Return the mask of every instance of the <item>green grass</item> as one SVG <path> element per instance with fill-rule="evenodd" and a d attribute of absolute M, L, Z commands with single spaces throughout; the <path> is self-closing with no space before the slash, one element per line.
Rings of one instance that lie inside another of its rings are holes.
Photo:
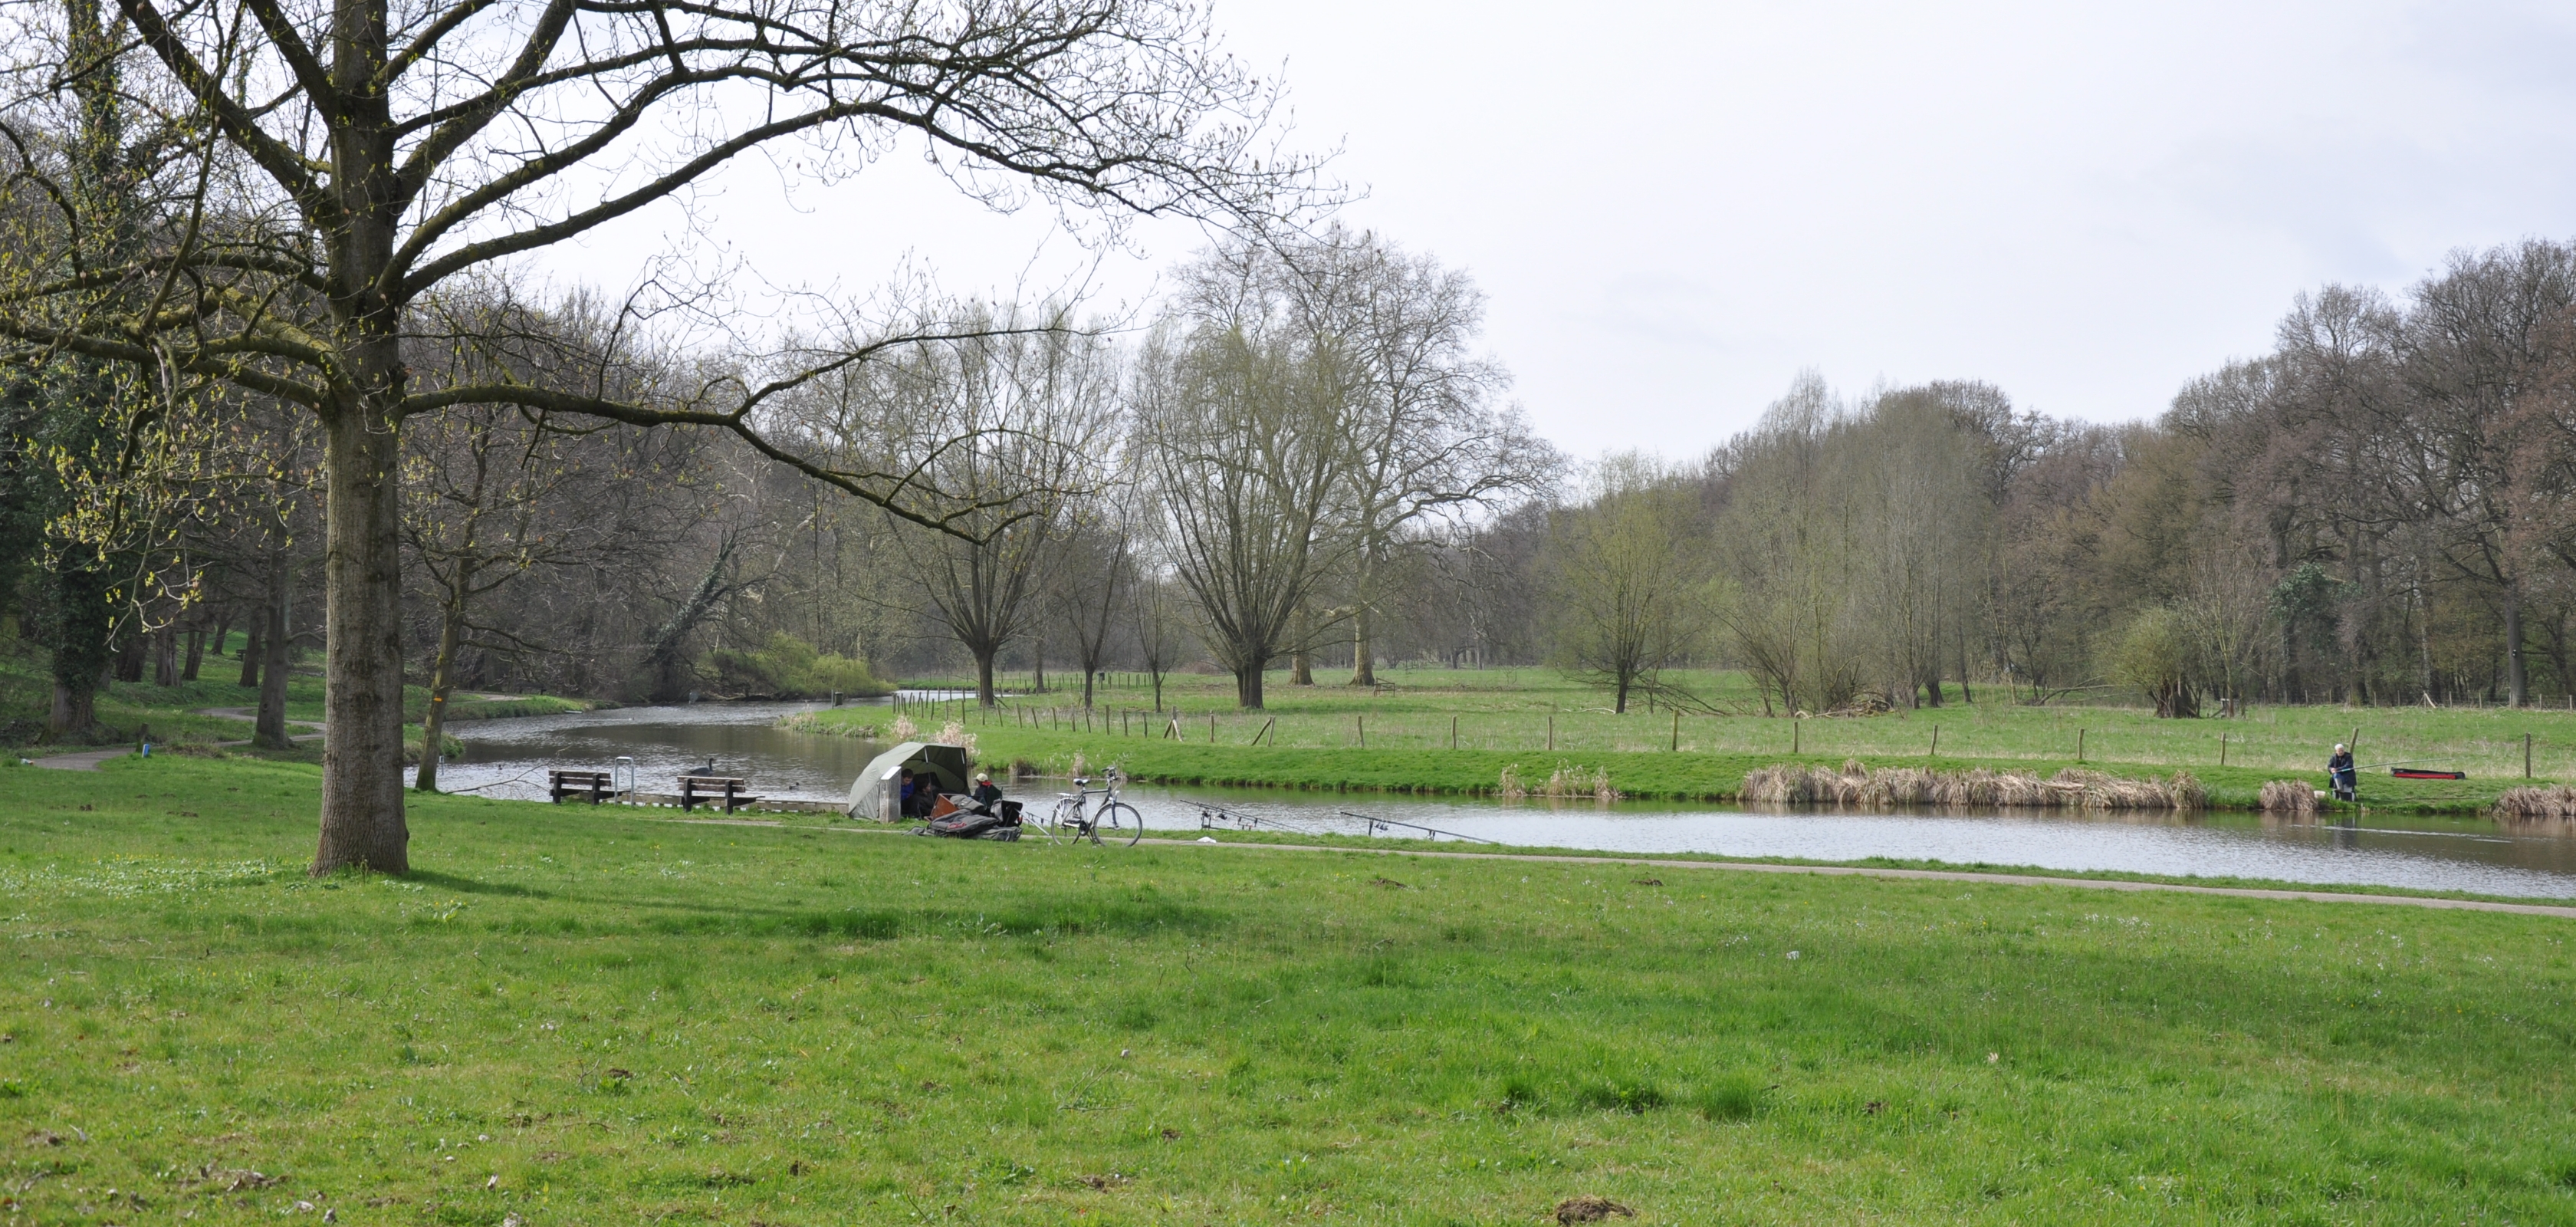
<path fill-rule="evenodd" d="M 2245 719 L 2157 720 L 2149 709 L 2106 705 L 2023 706 L 1989 687 L 1977 701 L 1886 716 L 1800 720 L 1698 715 L 1605 711 L 1600 694 L 1545 670 L 1386 670 L 1381 688 L 1290 687 L 1279 674 L 1267 685 L 1268 710 L 1250 714 L 1233 708 L 1231 680 L 1183 674 L 1166 680 L 1164 712 L 1151 712 L 1151 692 L 1118 675 L 1086 718 L 1065 689 L 1015 698 L 1001 711 L 982 714 L 966 704 L 915 705 L 910 713 L 924 730 L 962 714 L 990 762 L 1023 761 L 1059 773 L 1080 753 L 1088 767 L 1114 761 L 1143 781 L 1457 793 L 1492 792 L 1505 765 L 1541 780 L 1558 766 L 1605 770 L 1622 795 L 1642 799 L 1731 799 L 1747 769 L 1781 762 L 1998 768 L 2048 773 L 2079 764 L 2132 776 L 2188 771 L 2208 785 L 2215 805 L 2249 808 L 2263 781 L 2288 777 L 2323 783 L 2322 765 L 2333 744 L 2359 736 L 2362 763 L 2421 760 L 2470 773 L 2467 781 L 2396 781 L 2380 770 L 2363 777 L 2364 802 L 2392 812 L 2482 812 L 2503 789 L 2523 784 L 2523 734 L 2533 735 L 2532 768 L 2538 781 L 2576 777 L 2576 713 L 2553 710 L 2259 707 Z M 1686 679 L 1698 694 L 1759 712 L 1740 674 L 1697 674 Z M 825 722 L 882 724 L 882 710 L 848 709 L 817 714 Z"/>
<path fill-rule="evenodd" d="M 414 805 L 414 878 L 304 880 L 318 773 L 301 765 L 166 757 L 77 774 L 0 768 L 0 867 L 11 973 L 0 985 L 0 1208 L 21 1222 L 268 1221 L 306 1201 L 352 1223 L 678 1222 L 1532 1223 L 1563 1197 L 1595 1192 L 1638 1208 L 1640 1222 L 2551 1222 L 2576 1216 L 2569 922 L 2548 918 L 2049 888 L 1805 878 L 1611 866 L 1429 860 L 1192 847 L 1089 850 L 646 821 L 581 809 L 438 797 Z"/>

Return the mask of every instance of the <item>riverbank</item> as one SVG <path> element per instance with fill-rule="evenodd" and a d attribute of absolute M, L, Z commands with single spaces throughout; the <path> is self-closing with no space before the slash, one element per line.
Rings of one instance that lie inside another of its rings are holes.
<path fill-rule="evenodd" d="M 0 986 L 0 1113 L 28 1153 L 21 1213 L 66 1220 L 116 1187 L 175 1214 L 370 1213 L 563 1223 L 712 1213 L 766 1222 L 930 1216 L 1008 1225 L 1092 1221 L 1529 1221 L 1576 1195 L 1616 1199 L 1648 1222 L 1760 1222 L 2561 1219 L 2571 1208 L 2570 1106 L 2563 918 L 2097 889 L 1687 870 L 1612 863 L 1001 845 L 639 820 L 580 808 L 430 796 L 412 801 L 413 877 L 305 880 L 318 771 L 300 765 L 154 758 L 87 774 L 27 772 L 0 791 L 0 862 L 22 974 Z M 168 1131 L 203 1108 L 221 1128 Z"/>
<path fill-rule="evenodd" d="M 1748 773 L 1781 765 L 1839 770 L 1850 760 L 1843 756 L 1655 751 L 1533 751 L 1256 747 L 1138 735 L 1134 721 L 1127 735 L 971 723 L 979 759 L 991 770 L 1018 768 L 1059 777 L 1116 763 L 1136 782 L 1180 786 L 1217 785 L 1457 796 L 1503 796 L 1514 785 L 1530 796 L 1546 797 L 1552 779 L 1559 799 L 1590 799 L 1606 788 L 1627 800 L 1737 803 Z M 2527 783 L 2521 779 L 2397 780 L 2382 774 L 2362 780 L 2364 806 L 2376 812 L 2483 816 L 2503 791 Z M 2017 758 L 2003 759 L 1886 755 L 1861 760 L 1870 768 L 1910 768 L 1949 773 L 1977 770 L 2030 773 L 2046 780 L 2065 770 L 2101 772 L 2117 778 L 2164 781 L 2178 768 L 2157 764 Z M 2207 766 L 2187 769 L 2204 791 L 2208 808 L 2255 811 L 2265 782 L 2300 776 L 2275 770 Z M 811 717 L 814 721 L 883 724 L 884 714 L 826 710 Z M 2321 772 L 2305 781 L 2323 785 Z"/>
<path fill-rule="evenodd" d="M 95 698 L 99 725 L 90 738 L 55 744 L 44 737 L 51 699 L 51 683 L 42 654 L 12 640 L 0 654 L 0 748 L 30 755 L 36 752 L 132 744 L 147 733 L 156 746 L 186 751 L 249 738 L 254 730 L 251 716 L 261 699 L 257 688 L 237 685 L 240 661 L 208 654 L 199 679 L 164 687 L 146 682 L 111 682 Z M 485 719 L 591 710 L 590 702 L 544 695 L 484 695 L 467 693 L 453 697 L 446 719 L 452 724 Z M 285 715 L 293 721 L 320 721 L 324 713 L 324 682 L 318 672 L 290 672 Z M 430 699 L 427 687 L 405 686 L 406 744 L 417 746 Z M 296 759 L 318 756 L 318 744 L 275 753 Z"/>

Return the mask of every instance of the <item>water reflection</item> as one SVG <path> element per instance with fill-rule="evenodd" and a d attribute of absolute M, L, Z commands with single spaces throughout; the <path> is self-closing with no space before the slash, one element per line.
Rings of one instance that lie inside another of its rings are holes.
<path fill-rule="evenodd" d="M 2554 825 L 2507 829 L 2485 820 L 2390 815 L 2301 820 L 2245 813 L 2072 815 L 2061 811 L 1872 813 L 1649 803 L 1551 805 L 1252 789 L 1134 787 L 1126 793 L 1152 828 L 1197 829 L 1202 801 L 1289 827 L 1362 833 L 1366 824 L 1345 811 L 1432 827 L 1508 844 L 1637 852 L 1691 852 L 1846 861 L 1877 857 L 1962 864 L 2263 878 L 2296 882 L 2388 885 L 2512 895 L 2576 898 L 2576 842 Z M 775 726 L 780 717 L 820 705 L 718 703 L 476 722 L 455 727 L 467 754 L 442 772 L 443 786 L 498 796 L 542 798 L 546 768 L 611 769 L 630 756 L 642 789 L 666 791 L 677 773 L 713 763 L 720 773 L 746 776 L 762 795 L 837 801 L 881 745 L 873 741 L 793 732 Z M 1062 781 L 1025 781 L 1013 791 L 1040 806 L 1051 804 Z"/>

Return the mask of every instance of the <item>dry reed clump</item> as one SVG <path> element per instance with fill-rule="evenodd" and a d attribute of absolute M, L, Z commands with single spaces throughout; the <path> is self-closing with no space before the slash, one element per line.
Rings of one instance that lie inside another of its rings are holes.
<path fill-rule="evenodd" d="M 2074 808 L 2110 810 L 2197 809 L 2206 805 L 2206 791 L 2194 777 L 2179 772 L 2167 780 L 2118 778 L 2105 773 L 2068 769 L 2049 781 L 2026 772 L 1997 772 L 1982 767 L 1950 772 L 1911 767 L 1871 769 L 1854 759 L 1837 771 L 1825 767 L 1784 764 L 1749 771 L 1739 794 L 1741 800 L 1781 804 L 1829 804 L 1859 806 L 1915 805 Z"/>
<path fill-rule="evenodd" d="M 908 715 L 898 714 L 887 731 L 891 742 L 900 743 L 918 740 L 919 729 Z"/>
<path fill-rule="evenodd" d="M 2303 816 L 2315 814 L 2318 807 L 2315 788 L 2307 782 L 2298 780 L 2274 780 L 2266 782 L 2261 788 L 2258 797 L 2258 809 L 2263 812 Z"/>
<path fill-rule="evenodd" d="M 1503 800 L 1520 800 L 1526 798 L 1528 790 L 1518 773 L 1518 763 L 1511 763 L 1506 765 L 1501 771 L 1498 783 L 1497 793 Z"/>
<path fill-rule="evenodd" d="M 2521 820 L 2576 819 L 2576 787 L 2561 785 L 2520 787 L 2507 790 L 2498 797 L 2494 809 L 2498 817 Z"/>
<path fill-rule="evenodd" d="M 1535 791 L 1551 799 L 1590 799 L 1606 803 L 1620 799 L 1620 795 L 1611 784 L 1605 768 L 1583 769 L 1560 762 L 1552 772 L 1548 780 Z"/>
<path fill-rule="evenodd" d="M 970 760 L 979 756 L 979 738 L 977 734 L 967 731 L 962 721 L 952 719 L 945 724 L 933 740 L 937 744 L 959 747 L 965 750 Z"/>

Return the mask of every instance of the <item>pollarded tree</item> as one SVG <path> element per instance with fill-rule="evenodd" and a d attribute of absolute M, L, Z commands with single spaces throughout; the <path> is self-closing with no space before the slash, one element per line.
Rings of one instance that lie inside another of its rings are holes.
<path fill-rule="evenodd" d="M 1354 371 L 1348 354 L 1285 321 L 1275 300 L 1223 298 L 1221 281 L 1201 284 L 1196 319 L 1163 329 L 1143 350 L 1137 376 L 1137 453 L 1149 472 L 1173 574 L 1194 601 L 1207 646 L 1236 680 L 1240 707 L 1260 709 L 1267 663 L 1297 642 L 1303 605 L 1353 545 L 1330 519 L 1351 463 L 1347 425 Z"/>
<path fill-rule="evenodd" d="M 955 328 L 964 339 L 916 348 L 896 361 L 876 364 L 861 378 L 829 381 L 829 397 L 809 397 L 809 413 L 829 414 L 818 427 L 859 450 L 884 445 L 862 433 L 872 426 L 898 441 L 922 440 L 921 477 L 972 505 L 943 532 L 917 528 L 897 533 L 925 613 L 968 651 L 975 662 L 979 702 L 994 704 L 997 656 L 1040 622 L 1064 534 L 1087 514 L 1088 495 L 1099 489 L 1120 418 L 1123 369 L 1109 340 L 1065 327 L 1059 315 L 1027 320 L 1007 312 L 971 315 Z"/>
<path fill-rule="evenodd" d="M 1574 677 L 1612 690 L 1615 712 L 1625 713 L 1633 696 L 1656 689 L 1660 671 L 1685 660 L 1697 636 L 1699 582 L 1689 543 L 1695 538 L 1696 498 L 1684 482 L 1645 456 L 1609 456 L 1596 467 L 1593 497 L 1587 505 L 1564 510 L 1555 518 L 1544 569 L 1550 581 L 1557 662 Z"/>
<path fill-rule="evenodd" d="M 403 806 L 398 441 L 404 419 L 464 404 L 502 404 L 644 424 L 695 424 L 736 433 L 768 457 L 923 524 L 953 529 L 971 507 L 924 483 L 911 459 L 885 467 L 841 465 L 772 430 L 772 406 L 781 393 L 912 339 L 900 334 L 725 363 L 632 398 L 505 378 L 448 385 L 410 370 L 402 357 L 418 306 L 459 284 L 694 190 L 744 156 L 773 156 L 824 180 L 855 171 L 899 138 L 918 138 L 967 194 L 1000 205 L 1033 195 L 1109 211 L 1245 216 L 1307 182 L 1309 166 L 1264 148 L 1273 93 L 1216 52 L 1203 13 L 1180 0 L 1036 0 L 1007 4 L 905 0 L 717 0 L 680 6 L 607 0 L 251 0 L 170 6 L 161 0 L 116 0 L 137 52 L 124 62 L 133 97 L 176 99 L 150 121 L 191 136 L 205 156 L 194 194 L 145 226 L 133 253 L 101 263 L 56 246 L 0 248 L 0 338 L 181 375 L 222 378 L 311 412 L 322 424 L 328 456 L 328 734 L 316 874 L 353 866 L 400 873 L 409 867 Z M 26 80 L 62 72 L 59 7 L 21 3 L 2 18 Z M 23 202 L 43 208 L 46 168 L 19 160 Z M 681 287 L 669 304 L 704 309 L 714 287 Z"/>

